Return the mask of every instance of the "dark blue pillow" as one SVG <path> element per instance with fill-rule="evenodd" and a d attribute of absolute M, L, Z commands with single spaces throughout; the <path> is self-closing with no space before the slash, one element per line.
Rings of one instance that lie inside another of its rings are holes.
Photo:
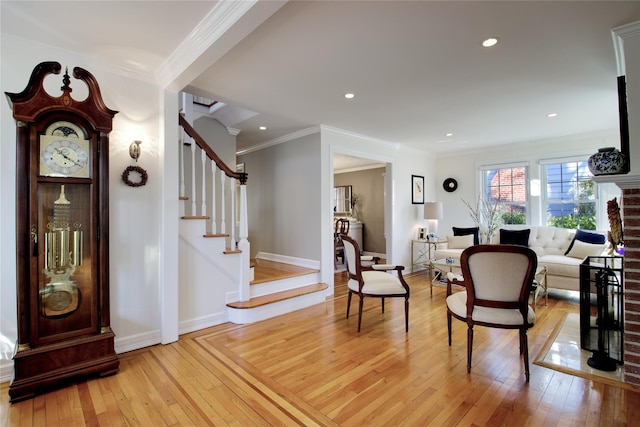
<path fill-rule="evenodd" d="M 589 232 L 581 230 L 576 230 L 576 233 L 567 250 L 565 253 L 566 256 L 571 250 L 575 240 L 578 240 L 586 243 L 595 244 L 604 244 L 606 241 L 606 236 L 596 233 Z"/>
<path fill-rule="evenodd" d="M 500 229 L 500 244 L 518 245 L 528 247 L 528 243 L 531 229 L 516 230 L 512 230 Z"/>
<path fill-rule="evenodd" d="M 462 228 L 456 227 L 452 227 L 453 231 L 453 235 L 456 236 L 473 235 L 474 237 L 474 245 L 478 245 L 479 243 L 479 227 Z"/>

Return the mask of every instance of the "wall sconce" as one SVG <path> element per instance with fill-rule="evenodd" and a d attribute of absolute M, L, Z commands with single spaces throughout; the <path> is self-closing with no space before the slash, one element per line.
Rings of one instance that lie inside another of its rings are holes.
<path fill-rule="evenodd" d="M 134 140 L 131 144 L 129 148 L 129 153 L 131 158 L 136 160 L 136 163 L 141 153 L 140 144 L 143 142 L 139 140 Z"/>

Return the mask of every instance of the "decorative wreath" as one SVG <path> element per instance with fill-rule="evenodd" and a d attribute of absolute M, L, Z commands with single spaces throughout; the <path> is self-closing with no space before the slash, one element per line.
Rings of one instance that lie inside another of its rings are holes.
<path fill-rule="evenodd" d="M 148 174 L 144 168 L 137 166 L 128 166 L 122 174 L 122 179 L 125 184 L 131 187 L 140 187 L 145 185 L 148 179 Z M 140 176 L 140 181 L 134 182 L 129 179 L 130 172 L 137 172 Z"/>

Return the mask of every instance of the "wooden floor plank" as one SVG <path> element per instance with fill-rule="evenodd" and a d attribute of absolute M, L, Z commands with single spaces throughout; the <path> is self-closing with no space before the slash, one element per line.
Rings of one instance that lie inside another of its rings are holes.
<path fill-rule="evenodd" d="M 476 328 L 472 372 L 466 373 L 466 326 L 461 322 L 454 323 L 453 344 L 448 347 L 443 287 L 436 287 L 430 299 L 426 272 L 405 275 L 412 289 L 409 332 L 405 333 L 403 301 L 388 301 L 382 314 L 379 300 L 365 299 L 362 329 L 357 333 L 357 302 L 352 305 L 350 318 L 346 320 L 346 274 L 337 272 L 333 299 L 283 316 L 248 325 L 225 324 L 183 335 L 177 343 L 155 346 L 120 355 L 121 371 L 112 377 L 87 379 L 19 403 L 8 404 L 8 384 L 0 384 L 0 423 L 9 426 L 207 426 L 220 425 L 401 426 L 485 426 L 502 425 L 535 426 L 633 425 L 640 417 L 640 392 L 589 378 L 576 377 L 531 363 L 531 381 L 525 383 L 522 359 L 519 355 L 517 332 Z M 567 313 L 578 312 L 577 299 L 556 297 L 536 309 L 537 323 L 528 333 L 531 362 L 536 358 Z"/>

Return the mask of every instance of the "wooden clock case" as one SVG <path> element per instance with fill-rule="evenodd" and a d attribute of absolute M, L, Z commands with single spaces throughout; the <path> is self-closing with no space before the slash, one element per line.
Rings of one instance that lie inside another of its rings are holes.
<path fill-rule="evenodd" d="M 88 88 L 88 97 L 80 102 L 72 98 L 68 70 L 63 74 L 62 96 L 52 97 L 44 89 L 44 80 L 49 74 L 61 74 L 61 65 L 56 62 L 43 62 L 36 66 L 25 89 L 20 93 L 7 93 L 17 127 L 16 148 L 16 215 L 18 340 L 14 358 L 14 377 L 9 388 L 10 402 L 30 398 L 36 393 L 65 383 L 78 376 L 91 374 L 108 375 L 118 371 L 119 361 L 114 349 L 114 334 L 110 327 L 109 284 L 109 201 L 108 174 L 109 134 L 115 112 L 105 106 L 96 80 L 92 74 L 78 66 L 73 69 L 73 77 L 84 82 Z M 66 173 L 65 165 L 78 161 L 77 154 L 69 151 L 58 153 L 61 142 L 55 147 L 55 162 L 52 154 L 46 160 L 61 173 L 48 173 L 41 147 L 46 141 L 44 134 L 59 123 L 70 124 L 65 129 L 74 129 L 86 150 L 81 153 L 83 174 Z M 56 221 L 54 202 L 67 212 L 67 222 Z M 53 264 L 66 266 L 53 268 Z"/>

